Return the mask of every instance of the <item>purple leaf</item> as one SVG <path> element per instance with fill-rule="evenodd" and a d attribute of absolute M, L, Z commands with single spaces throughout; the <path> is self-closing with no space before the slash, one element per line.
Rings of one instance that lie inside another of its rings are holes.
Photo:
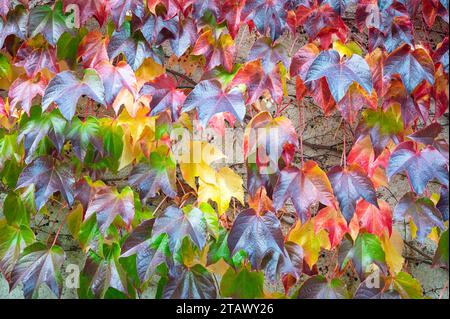
<path fill-rule="evenodd" d="M 181 247 L 182 242 L 185 237 L 189 237 L 196 246 L 201 250 L 205 246 L 207 237 L 207 227 L 205 218 L 203 212 L 197 208 L 193 208 L 189 211 L 185 212 L 177 207 L 171 206 L 166 209 L 162 215 L 156 218 L 153 230 L 153 238 L 163 233 L 167 233 L 169 240 L 169 246 L 173 254 Z"/>
<path fill-rule="evenodd" d="M 417 228 L 417 240 L 422 243 L 431 231 L 433 227 L 438 227 L 442 230 L 444 229 L 444 225 L 441 214 L 430 199 L 423 197 L 417 197 L 414 193 L 410 192 L 405 194 L 394 209 L 394 217 L 398 220 L 402 220 L 409 216 L 413 221 Z"/>
<path fill-rule="evenodd" d="M 282 62 L 286 69 L 289 69 L 289 59 L 285 48 L 281 43 L 275 44 L 272 43 L 272 39 L 267 37 L 262 37 L 257 40 L 253 45 L 250 51 L 248 56 L 247 61 L 253 61 L 258 59 L 262 59 L 262 65 L 265 73 L 270 73 L 278 62 Z"/>
<path fill-rule="evenodd" d="M 11 290 L 15 288 L 19 283 L 23 283 L 23 292 L 26 299 L 37 297 L 37 293 L 38 289 L 42 284 L 46 284 L 57 297 L 61 297 L 62 285 L 62 278 L 60 273 L 61 267 L 65 259 L 65 254 L 62 248 L 58 246 L 53 246 L 49 249 L 43 243 L 35 243 L 25 249 L 13 270 L 11 281 Z"/>
<path fill-rule="evenodd" d="M 357 201 L 362 198 L 374 206 L 378 207 L 377 198 L 375 190 L 372 182 L 363 169 L 359 165 L 353 164 L 345 168 L 338 166 L 331 168 L 328 173 L 328 177 L 331 183 L 334 193 L 337 198 L 342 213 L 349 224 L 355 211 Z"/>
<path fill-rule="evenodd" d="M 207 80 L 201 82 L 195 86 L 194 90 L 187 96 L 183 107 L 182 112 L 188 112 L 195 108 L 198 110 L 198 114 L 199 120 L 203 127 L 207 125 L 212 116 L 218 113 L 224 112 L 228 112 L 230 113 L 242 122 L 244 118 L 246 111 L 242 93 L 236 88 L 234 88 L 229 91 L 223 91 L 220 82 L 216 80 Z"/>
<path fill-rule="evenodd" d="M 310 82 L 325 77 L 329 86 L 331 92 L 336 102 L 338 102 L 343 98 L 349 87 L 353 82 L 360 84 L 363 89 L 370 95 L 372 90 L 372 84 L 371 73 L 368 64 L 363 58 L 356 54 L 352 55 L 351 59 L 346 59 L 342 61 L 338 52 L 334 50 L 328 50 L 320 53 L 311 65 L 306 76 L 306 82 Z"/>
<path fill-rule="evenodd" d="M 83 80 L 79 80 L 73 71 L 65 71 L 58 74 L 50 81 L 45 91 L 42 103 L 42 109 L 45 110 L 49 107 L 52 102 L 56 103 L 63 116 L 70 121 L 73 117 L 75 113 L 77 102 L 81 96 L 85 95 L 99 103 L 104 104 L 105 94 L 105 90 L 102 82 L 97 72 L 93 69 L 85 69 Z"/>
<path fill-rule="evenodd" d="M 387 175 L 390 180 L 395 174 L 405 171 L 409 178 L 413 189 L 417 194 L 421 194 L 424 192 L 429 181 L 436 179 L 443 184 L 447 186 L 449 181 L 448 176 L 448 163 L 441 153 L 431 146 L 427 146 L 423 150 L 419 151 L 415 149 L 415 143 L 411 141 L 407 141 L 400 144 L 395 148 L 390 157 L 387 168 Z"/>
<path fill-rule="evenodd" d="M 26 166 L 19 177 L 16 188 L 17 189 L 26 187 L 30 185 L 34 185 L 34 193 L 37 212 L 41 209 L 48 200 L 50 196 L 57 192 L 61 194 L 69 206 L 71 206 L 74 200 L 72 186 L 75 182 L 71 172 L 69 170 L 64 164 L 60 165 L 56 165 L 53 158 L 47 156 L 38 158 L 30 164 Z"/>

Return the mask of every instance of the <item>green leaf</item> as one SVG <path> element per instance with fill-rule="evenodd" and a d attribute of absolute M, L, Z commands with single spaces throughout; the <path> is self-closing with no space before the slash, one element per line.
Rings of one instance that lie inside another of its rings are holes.
<path fill-rule="evenodd" d="M 369 233 L 364 232 L 359 234 L 354 243 L 353 247 L 346 250 L 343 246 L 339 253 L 339 260 L 341 265 L 341 269 L 345 267 L 350 260 L 361 280 L 364 279 L 370 265 L 376 263 L 380 267 L 384 267 L 385 261 L 385 254 L 382 248 L 381 242 L 377 236 Z"/>
<path fill-rule="evenodd" d="M 38 289 L 41 284 L 46 284 L 55 295 L 59 297 L 61 296 L 62 286 L 62 277 L 60 271 L 65 258 L 65 252 L 60 246 L 53 246 L 49 248 L 44 244 L 39 242 L 31 245 L 25 248 L 14 268 L 11 275 L 11 289 L 14 289 L 19 283 L 23 283 L 23 291 L 25 298 L 39 297 L 37 295 Z"/>
<path fill-rule="evenodd" d="M 403 299 L 422 299 L 423 295 L 422 287 L 421 286 L 417 279 L 413 278 L 410 274 L 403 272 L 399 272 L 395 277 L 393 282 L 395 291 L 396 289 Z"/>
<path fill-rule="evenodd" d="M 3 213 L 9 225 L 14 225 L 18 226 L 23 224 L 27 225 L 29 222 L 29 213 L 26 209 L 21 199 L 15 192 L 11 191 L 7 195 L 3 204 Z"/>
<path fill-rule="evenodd" d="M 61 115 L 58 110 L 54 110 L 51 112 L 42 113 L 40 106 L 35 106 L 31 109 L 29 117 L 23 116 L 20 123 L 21 130 L 16 142 L 20 143 L 24 139 L 25 159 L 25 163 L 28 164 L 42 153 L 47 153 L 39 147 L 43 146 L 41 142 L 47 138 L 51 141 L 59 153 L 62 150 L 65 139 L 66 120 Z"/>
<path fill-rule="evenodd" d="M 0 226 L 0 272 L 4 275 L 7 280 L 11 280 L 11 273 L 18 259 L 20 254 L 26 246 L 31 244 L 35 240 L 35 236 L 31 229 L 27 226 L 23 225 L 19 226 L 11 226 L 4 224 L 6 225 Z"/>
<path fill-rule="evenodd" d="M 306 280 L 300 288 L 298 292 L 297 298 L 300 299 L 349 299 L 349 294 L 343 281 L 337 278 L 329 280 L 323 276 L 318 275 L 310 278 Z"/>
<path fill-rule="evenodd" d="M 441 234 L 438 245 L 435 255 L 433 259 L 433 266 L 438 267 L 446 267 L 448 270 L 449 264 L 449 230 L 447 229 L 446 231 Z"/>
<path fill-rule="evenodd" d="M 67 133 L 67 138 L 71 141 L 74 152 L 77 157 L 82 161 L 84 160 L 88 147 L 92 146 L 98 150 L 101 151 L 103 147 L 101 138 L 100 133 L 100 125 L 97 119 L 93 117 L 89 117 L 82 121 L 77 118 L 73 119 Z"/>
<path fill-rule="evenodd" d="M 228 232 L 225 228 L 221 228 L 216 239 L 212 241 L 209 248 L 207 260 L 207 265 L 215 264 L 222 259 L 231 265 L 230 251 L 228 247 L 227 241 L 228 237 Z"/>
<path fill-rule="evenodd" d="M 264 293 L 263 289 L 264 287 L 264 276 L 263 272 L 256 271 L 252 271 L 245 267 L 235 271 L 231 266 L 224 275 L 221 281 L 220 288 L 221 293 L 222 297 L 229 297 L 241 299 L 245 299 L 264 298 Z"/>
<path fill-rule="evenodd" d="M 36 6 L 30 11 L 29 20 L 29 29 L 31 32 L 31 36 L 32 38 L 39 34 L 43 34 L 45 38 L 52 46 L 56 46 L 57 43 L 60 37 L 65 31 L 69 30 L 67 26 L 65 21 L 65 17 L 62 10 L 62 2 L 57 2 L 53 8 L 49 6 L 45 5 Z"/>
<path fill-rule="evenodd" d="M 83 26 L 74 36 L 68 32 L 63 33 L 59 39 L 57 45 L 57 56 L 58 60 L 65 60 L 69 65 L 73 67 L 76 63 L 78 47 L 83 37 L 88 33 L 87 29 Z"/>
<path fill-rule="evenodd" d="M 78 291 L 79 298 L 103 298 L 110 288 L 114 289 L 126 295 L 128 294 L 128 284 L 126 274 L 118 260 L 120 253 L 120 248 L 117 243 L 113 243 L 110 245 L 104 244 L 102 248 L 102 254 L 97 254 L 91 250 L 88 253 L 84 268 L 80 275 L 80 287 Z M 108 297 L 114 298 L 118 296 L 113 290 Z"/>
<path fill-rule="evenodd" d="M 189 268 L 181 267 L 174 267 L 169 274 L 169 279 L 164 289 L 163 296 L 164 299 L 215 299 L 217 296 L 217 292 L 214 280 L 211 274 L 204 267 L 197 263 L 195 266 Z"/>
<path fill-rule="evenodd" d="M 5 78 L 11 81 L 12 71 L 11 65 L 8 59 L 5 55 L 0 53 L 0 78 Z"/>

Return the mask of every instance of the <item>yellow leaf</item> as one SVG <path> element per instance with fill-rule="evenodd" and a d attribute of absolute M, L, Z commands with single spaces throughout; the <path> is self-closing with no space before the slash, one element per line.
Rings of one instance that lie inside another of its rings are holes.
<path fill-rule="evenodd" d="M 321 248 L 328 249 L 331 247 L 328 234 L 325 230 L 320 230 L 316 235 L 314 228 L 314 223 L 312 218 L 306 222 L 303 226 L 299 220 L 294 227 L 288 235 L 288 240 L 296 243 L 302 247 L 304 251 L 304 257 L 306 261 L 311 269 L 317 262 Z"/>
<path fill-rule="evenodd" d="M 200 176 L 199 182 L 198 201 L 201 202 L 206 202 L 211 199 L 213 201 L 217 203 L 219 215 L 222 215 L 228 209 L 231 198 L 234 197 L 244 204 L 244 199 L 243 182 L 242 177 L 235 173 L 234 171 L 227 167 L 222 167 L 215 175 L 215 180 L 210 180 L 212 183 L 205 182 Z"/>
<path fill-rule="evenodd" d="M 132 118 L 135 118 L 140 110 L 145 110 L 148 114 L 149 110 L 149 105 L 152 97 L 144 96 L 139 97 L 136 101 L 131 92 L 127 88 L 123 88 L 119 93 L 114 101 L 112 106 L 117 115 L 121 106 L 124 105 L 127 112 Z"/>
<path fill-rule="evenodd" d="M 183 178 L 189 186 L 196 190 L 197 188 L 195 178 L 200 177 L 204 182 L 214 184 L 216 181 L 216 171 L 210 166 L 212 162 L 225 158 L 222 152 L 213 145 L 203 141 L 193 141 L 189 140 L 185 142 L 182 141 L 177 144 L 177 149 L 174 154 L 177 154 L 177 158 Z"/>
<path fill-rule="evenodd" d="M 404 258 L 402 257 L 403 245 L 403 240 L 401 236 L 396 229 L 393 229 L 390 239 L 386 231 L 381 238 L 382 247 L 385 253 L 386 263 L 393 274 L 395 274 L 401 271 L 404 263 Z"/>
<path fill-rule="evenodd" d="M 333 42 L 333 49 L 337 51 L 338 51 L 341 56 L 347 56 L 349 59 L 353 54 L 362 55 L 362 51 L 358 44 L 356 42 L 352 41 L 349 42 L 345 44 L 343 43 L 339 40 Z"/>
<path fill-rule="evenodd" d="M 140 87 L 145 83 L 152 80 L 157 77 L 165 73 L 165 71 L 164 67 L 157 63 L 152 59 L 148 57 L 138 69 L 135 73 L 137 81 L 138 81 L 138 87 Z"/>
<path fill-rule="evenodd" d="M 141 108 L 143 109 L 138 110 L 134 118 L 126 111 L 128 110 L 123 110 L 117 119 L 117 125 L 121 126 L 123 131 L 129 134 L 132 140 L 134 146 L 138 141 L 142 139 L 144 135 L 144 131 L 147 129 L 154 133 L 156 128 L 156 117 L 148 116 L 149 109 Z"/>

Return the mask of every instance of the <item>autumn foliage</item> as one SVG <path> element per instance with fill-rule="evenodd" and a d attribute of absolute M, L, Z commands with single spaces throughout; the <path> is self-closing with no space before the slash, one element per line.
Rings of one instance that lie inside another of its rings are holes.
<path fill-rule="evenodd" d="M 420 282 L 412 276 L 402 250 L 405 234 L 418 245 L 434 240 L 436 249 L 431 266 L 448 269 L 448 140 L 444 139 L 442 122 L 448 121 L 448 0 L 66 0 L 58 1 L 0 0 L 0 191 L 5 194 L 0 225 L 0 270 L 12 289 L 21 284 L 25 298 L 39 297 L 39 287 L 46 284 L 55 295 L 60 297 L 65 285 L 64 271 L 67 255 L 61 234 L 69 237 L 85 255 L 77 282 L 79 298 L 137 298 L 150 285 L 156 288 L 156 298 L 423 298 Z M 340 165 L 326 168 L 318 161 L 305 158 L 302 119 L 306 108 L 319 107 L 323 117 L 340 114 L 339 134 L 343 140 L 336 150 L 341 154 Z M 226 162 L 227 152 L 215 146 L 213 137 L 224 138 L 226 129 L 241 127 L 242 144 L 238 151 L 243 157 L 243 165 Z M 407 181 L 396 203 L 388 203 L 380 194 L 401 177 Z M 246 58 L 238 59 L 244 31 L 256 38 Z M 347 287 L 343 275 L 350 270 L 361 283 L 355 290 Z M 381 285 L 368 288 L 365 280 L 376 275 Z M 283 285 L 284 291 L 268 291 L 266 283 Z M 318 270 L 317 263 L 326 255 L 327 271 Z M 439 29 L 437 44 L 428 39 L 430 32 Z M 281 216 L 293 213 L 294 223 L 286 224 Z M 287 115 L 290 110 L 299 115 L 299 121 Z"/>

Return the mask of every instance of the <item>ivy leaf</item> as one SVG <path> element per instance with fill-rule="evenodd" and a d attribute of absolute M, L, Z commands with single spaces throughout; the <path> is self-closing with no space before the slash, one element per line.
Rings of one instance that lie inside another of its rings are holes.
<path fill-rule="evenodd" d="M 144 64 L 144 63 L 147 58 L 151 58 L 158 63 L 162 64 L 161 58 L 157 54 L 148 44 L 142 36 L 135 36 L 131 34 L 131 25 L 126 21 L 119 31 L 114 31 L 108 45 L 107 50 L 110 59 L 114 59 L 122 53 L 126 58 L 127 62 L 135 72 Z"/>
<path fill-rule="evenodd" d="M 293 159 L 295 150 L 298 148 L 298 139 L 295 128 L 290 120 L 285 117 L 272 118 L 269 112 L 261 112 L 252 118 L 246 128 L 244 135 L 244 157 L 248 163 L 256 163 L 259 170 L 269 172 L 278 171 L 278 162 L 281 156 L 288 166 Z"/>
<path fill-rule="evenodd" d="M 195 108 L 198 109 L 199 120 L 203 127 L 207 125 L 212 116 L 218 113 L 225 112 L 229 112 L 243 123 L 244 115 L 245 117 L 246 110 L 242 94 L 237 88 L 234 88 L 229 91 L 223 91 L 220 82 L 216 80 L 205 80 L 196 85 L 193 91 L 188 95 L 181 112 L 188 112 Z"/>
<path fill-rule="evenodd" d="M 390 180 L 395 175 L 403 171 L 406 171 L 410 180 L 413 189 L 416 193 L 421 194 L 424 192 L 429 181 L 436 179 L 440 181 L 444 185 L 448 186 L 449 181 L 448 176 L 448 162 L 433 146 L 428 146 L 420 151 L 416 151 L 414 142 L 408 141 L 400 144 L 395 148 L 390 157 L 387 169 L 387 175 Z"/>
<path fill-rule="evenodd" d="M 14 11 L 10 11 L 7 16 L 6 21 L 0 18 L 0 47 L 3 47 L 5 39 L 10 35 L 14 35 L 23 40 L 27 39 L 28 33 L 28 14 L 26 10 L 21 7 L 17 7 Z"/>
<path fill-rule="evenodd" d="M 373 283 L 370 283 L 370 278 L 369 278 L 359 284 L 354 294 L 353 299 L 401 299 L 400 295 L 394 290 L 385 290 L 385 282 L 380 277 L 380 282 L 379 287 L 373 287 Z"/>
<path fill-rule="evenodd" d="M 84 95 L 89 97 L 99 103 L 104 104 L 105 102 L 105 90 L 102 81 L 97 72 L 93 69 L 85 69 L 83 79 L 79 80 L 73 71 L 65 71 L 57 74 L 49 83 L 45 91 L 42 103 L 42 109 L 45 110 L 49 107 L 52 102 L 56 103 L 63 116 L 68 120 L 72 119 L 75 113 L 77 103 L 79 98 Z"/>
<path fill-rule="evenodd" d="M 448 221 L 449 217 L 449 191 L 447 187 L 442 186 L 440 190 L 440 195 L 438 203 L 436 204 L 436 208 L 441 212 L 444 221 Z"/>
<path fill-rule="evenodd" d="M 12 226 L 5 224 L 0 227 L 0 271 L 7 280 L 11 280 L 11 274 L 17 261 L 18 261 L 20 255 L 26 246 L 31 245 L 35 240 L 35 236 L 33 232 L 29 227 L 25 225 L 17 226 Z"/>
<path fill-rule="evenodd" d="M 221 34 L 217 40 L 211 30 L 207 30 L 199 36 L 194 46 L 193 50 L 191 54 L 193 55 L 200 56 L 198 55 L 204 56 L 206 62 L 205 71 L 211 70 L 215 67 L 221 65 L 229 72 L 231 72 L 233 68 L 234 61 L 235 47 L 233 40 L 229 34 Z"/>
<path fill-rule="evenodd" d="M 169 240 L 169 246 L 172 253 L 177 252 L 180 248 L 185 237 L 188 237 L 201 251 L 206 244 L 207 234 L 207 224 L 203 212 L 199 209 L 194 207 L 190 209 L 183 210 L 171 205 L 164 212 L 164 213 L 156 218 L 153 230 L 153 238 L 163 233 L 167 233 Z"/>
<path fill-rule="evenodd" d="M 63 0 L 64 8 L 64 12 L 66 12 L 68 5 L 73 4 L 77 5 L 80 10 L 80 23 L 85 24 L 90 17 L 95 17 L 101 28 L 106 21 L 108 13 L 108 0 Z"/>
<path fill-rule="evenodd" d="M 344 283 L 339 279 L 335 278 L 331 280 L 329 280 L 323 276 L 318 275 L 310 278 L 306 280 L 300 288 L 297 294 L 297 299 L 349 299 L 349 294 Z"/>
<path fill-rule="evenodd" d="M 277 103 L 281 103 L 283 96 L 283 86 L 281 76 L 280 78 L 279 66 L 274 66 L 271 72 L 265 73 L 262 68 L 260 61 L 256 61 L 252 62 L 249 62 L 240 68 L 230 84 L 230 87 L 234 87 L 244 83 L 246 86 L 247 95 L 246 104 L 252 104 L 258 100 L 267 91 L 269 92 L 273 100 Z"/>
<path fill-rule="evenodd" d="M 383 270 L 386 268 L 384 267 L 385 261 L 385 254 L 382 247 L 380 239 L 376 236 L 369 233 L 363 232 L 358 235 L 353 245 L 349 250 L 340 248 L 339 255 L 339 261 L 342 270 L 350 260 L 351 262 L 361 280 L 365 278 L 365 274 L 368 272 L 370 264 L 374 263 Z"/>
<path fill-rule="evenodd" d="M 121 257 L 127 257 L 132 255 L 136 255 L 136 269 L 141 283 L 146 283 L 156 271 L 158 266 L 164 263 L 170 264 L 170 250 L 168 244 L 168 238 L 166 234 L 162 234 L 152 238 L 151 234 L 155 220 L 151 219 L 143 222 L 135 228 L 131 234 L 127 237 L 121 248 Z"/>
<path fill-rule="evenodd" d="M 394 74 L 399 74 L 405 87 L 410 95 L 416 87 L 423 81 L 425 81 L 432 85 L 434 84 L 434 65 L 433 61 L 425 49 L 420 47 L 413 49 L 407 44 L 405 44 L 398 48 L 389 55 L 386 60 L 384 66 L 384 76 L 392 78 Z"/>
<path fill-rule="evenodd" d="M 331 183 L 334 193 L 337 198 L 341 210 L 348 224 L 351 220 L 355 211 L 357 200 L 362 198 L 374 206 L 378 207 L 377 198 L 375 190 L 372 182 L 362 168 L 359 165 L 353 164 L 345 168 L 338 166 L 331 168 L 328 173 L 328 177 Z"/>
<path fill-rule="evenodd" d="M 12 1 L 10 0 L 1 0 L 0 3 L 0 16 L 3 16 L 1 17 L 6 18 L 7 14 L 8 13 L 12 6 Z"/>
<path fill-rule="evenodd" d="M 339 38 L 342 42 L 346 42 L 348 29 L 341 17 L 328 5 L 324 3 L 320 3 L 315 2 L 311 3 L 306 2 L 299 5 L 296 11 L 296 18 L 298 23 L 302 24 L 305 31 L 311 41 L 319 38 L 320 42 L 320 46 L 324 49 L 327 49 L 330 45 L 333 36 Z"/>
<path fill-rule="evenodd" d="M 232 256 L 238 253 L 242 250 L 246 252 L 253 269 L 259 270 L 266 266 L 263 262 L 267 258 L 273 259 L 281 255 L 285 254 L 284 248 L 283 235 L 281 229 L 281 225 L 278 219 L 272 212 L 268 212 L 261 216 L 257 214 L 255 210 L 251 209 L 247 209 L 239 213 L 234 222 L 229 234 L 227 241 Z"/>
<path fill-rule="evenodd" d="M 404 272 L 400 272 L 393 278 L 393 284 L 394 288 L 400 295 L 404 299 L 422 299 L 423 295 L 422 287 L 421 286 L 417 279 L 413 278 L 410 274 Z"/>
<path fill-rule="evenodd" d="M 38 158 L 24 168 L 17 183 L 16 189 L 24 188 L 30 185 L 34 185 L 36 210 L 39 211 L 45 204 L 48 200 L 50 196 L 56 192 L 60 192 L 70 208 L 74 200 L 72 186 L 75 181 L 68 167 L 64 164 L 56 164 L 53 158 L 49 156 L 43 156 Z"/>
<path fill-rule="evenodd" d="M 315 230 L 314 219 L 309 219 L 306 223 L 302 223 L 298 221 L 289 232 L 287 236 L 287 240 L 295 243 L 302 247 L 304 252 L 304 257 L 307 265 L 311 268 L 317 263 L 321 249 L 330 249 L 331 246 L 329 238 L 329 234 L 324 230 Z"/>
<path fill-rule="evenodd" d="M 335 248 L 342 240 L 345 234 L 350 231 L 346 221 L 340 212 L 336 209 L 332 207 L 323 207 L 317 214 L 314 218 L 314 229 L 315 233 L 319 233 L 322 230 L 326 230 L 328 234 L 329 240 L 331 245 L 331 249 Z"/>
<path fill-rule="evenodd" d="M 389 108 L 386 112 L 381 109 L 375 110 L 369 109 L 365 110 L 362 115 L 362 120 L 356 130 L 356 134 L 359 138 L 363 135 L 369 135 L 372 146 L 374 151 L 375 159 L 379 157 L 391 140 L 397 143 L 401 140 L 403 131 L 400 113 L 393 108 Z"/>
<path fill-rule="evenodd" d="M 148 82 L 143 86 L 139 94 L 142 95 L 151 97 L 150 105 L 151 111 L 150 115 L 154 116 L 166 110 L 170 110 L 174 121 L 178 120 L 180 112 L 186 98 L 186 96 L 183 91 L 177 88 L 177 82 L 166 74 L 164 74 Z"/>
<path fill-rule="evenodd" d="M 57 61 L 56 50 L 51 47 L 39 47 L 35 48 L 26 42 L 24 42 L 17 52 L 16 57 L 16 61 L 14 65 L 24 67 L 27 75 L 32 79 L 37 73 L 47 69 L 53 73 L 58 73 L 60 69 Z"/>
<path fill-rule="evenodd" d="M 135 166 L 130 174 L 129 180 L 129 184 L 137 188 L 142 202 L 144 203 L 149 199 L 155 197 L 160 189 L 169 197 L 173 198 L 177 195 L 177 191 L 175 183 L 176 179 L 176 163 L 169 153 L 169 149 L 163 147 L 151 153 L 149 161 L 141 163 Z"/>
<path fill-rule="evenodd" d="M 108 37 L 103 37 L 103 34 L 98 30 L 94 30 L 86 34 L 83 38 L 78 46 L 77 54 L 77 58 L 82 60 L 84 68 L 94 68 L 98 64 L 103 61 L 108 61 L 109 59 L 107 49 L 109 41 Z"/>
<path fill-rule="evenodd" d="M 287 70 L 289 67 L 289 59 L 285 47 L 280 43 L 276 44 L 272 43 L 272 39 L 268 37 L 261 37 L 255 42 L 250 50 L 247 60 L 252 61 L 259 59 L 261 59 L 262 64 L 265 74 L 270 73 L 280 61 L 281 61 Z"/>
<path fill-rule="evenodd" d="M 218 234 L 214 240 L 210 243 L 208 252 L 207 261 L 207 266 L 212 265 L 218 262 L 222 259 L 228 263 L 232 264 L 230 253 L 227 242 L 228 234 L 229 234 L 227 230 L 221 227 Z"/>
<path fill-rule="evenodd" d="M 280 0 L 273 2 L 269 2 L 265 0 L 247 0 L 242 13 L 246 20 L 252 20 L 257 29 L 260 34 L 266 34 L 270 33 L 272 40 L 276 40 L 284 31 L 286 24 L 287 12 L 285 8 L 287 0 Z"/>
<path fill-rule="evenodd" d="M 124 23 L 127 12 L 131 11 L 135 16 L 141 19 L 144 17 L 145 11 L 144 3 L 139 0 L 110 0 L 108 5 L 116 28 L 118 31 Z"/>
<path fill-rule="evenodd" d="M 217 289 L 213 277 L 204 267 L 197 263 L 195 266 L 189 268 L 179 267 L 173 267 L 169 274 L 169 279 L 163 293 L 163 299 L 213 299 L 217 298 Z"/>
<path fill-rule="evenodd" d="M 172 40 L 170 38 L 170 44 L 173 52 L 179 59 L 188 49 L 188 48 L 194 45 L 197 39 L 197 32 L 196 27 L 192 19 L 187 18 L 183 20 L 179 19 L 177 31 L 174 35 Z"/>
<path fill-rule="evenodd" d="M 327 50 L 329 51 L 324 51 L 319 54 L 309 68 L 305 81 L 308 82 L 320 79 L 320 78 L 325 77 L 335 101 L 338 102 L 343 98 L 349 87 L 352 83 L 357 82 L 370 96 L 372 89 L 372 82 L 370 69 L 366 61 L 358 55 L 354 55 L 350 58 L 342 61 L 338 52 L 334 50 Z"/>
<path fill-rule="evenodd" d="M 95 149 L 101 152 L 103 151 L 103 145 L 102 140 L 100 134 L 100 123 L 96 118 L 92 117 L 88 117 L 83 121 L 77 118 L 73 119 L 69 128 L 66 135 L 67 139 L 71 141 L 72 147 L 75 154 L 80 161 L 84 161 L 87 151 L 90 145 L 93 145 Z"/>
<path fill-rule="evenodd" d="M 243 23 L 242 14 L 246 0 L 225 0 L 221 7 L 221 9 L 219 21 L 225 20 L 227 23 L 227 27 L 232 38 L 234 39 L 238 33 L 240 28 Z"/>
<path fill-rule="evenodd" d="M 400 46 L 404 43 L 412 46 L 414 43 L 414 39 L 413 32 L 414 28 L 409 15 L 405 12 L 401 13 L 397 10 L 388 9 L 381 13 L 381 18 L 383 26 L 380 30 L 376 28 L 369 28 L 369 44 L 368 42 L 369 50 L 371 51 L 379 47 L 384 48 L 390 53 Z"/>
<path fill-rule="evenodd" d="M 116 242 L 111 245 L 104 244 L 102 248 L 102 254 L 100 255 L 91 250 L 89 250 L 85 264 L 80 276 L 80 287 L 78 293 L 81 298 L 93 297 L 98 298 L 103 298 L 107 293 L 110 288 L 112 288 L 125 294 L 128 294 L 128 286 L 126 274 L 118 259 L 120 252 L 120 248 Z"/>
<path fill-rule="evenodd" d="M 213 175 L 211 179 L 205 181 L 200 178 L 199 181 L 198 198 L 199 202 L 208 202 L 210 199 L 217 203 L 218 211 L 219 215 L 224 214 L 228 209 L 231 198 L 233 197 L 240 201 L 243 205 L 244 201 L 243 181 L 242 177 L 229 168 L 227 167 L 223 167 Z"/>
<path fill-rule="evenodd" d="M 11 80 L 12 76 L 12 69 L 11 64 L 9 60 L 5 55 L 0 53 L 0 78 L 4 78 L 10 80 Z"/>
<path fill-rule="evenodd" d="M 282 170 L 277 184 L 276 184 L 273 196 L 274 206 L 279 211 L 287 199 L 291 198 L 295 208 L 302 222 L 305 222 L 308 217 L 310 206 L 318 202 L 328 206 L 334 206 L 333 199 L 334 201 L 333 191 L 332 187 L 325 172 L 313 161 L 307 161 L 301 169 L 293 167 L 289 167 Z"/>
<path fill-rule="evenodd" d="M 264 298 L 264 274 L 261 272 L 248 270 L 245 266 L 235 271 L 231 266 L 226 272 L 222 278 L 220 285 L 220 289 L 222 297 L 228 297 L 240 299 L 247 299 Z"/>
<path fill-rule="evenodd" d="M 417 238 L 421 243 L 431 231 L 434 226 L 444 230 L 444 226 L 441 213 L 435 207 L 433 203 L 430 199 L 423 197 L 417 197 L 414 193 L 410 192 L 405 194 L 394 209 L 394 218 L 401 220 L 408 216 L 412 219 L 417 228 Z"/>
<path fill-rule="evenodd" d="M 41 284 L 46 284 L 55 295 L 59 297 L 61 296 L 62 284 L 62 278 L 60 271 L 62 265 L 65 259 L 65 254 L 63 249 L 58 246 L 53 246 L 48 248 L 42 243 L 38 242 L 25 248 L 14 268 L 11 275 L 11 290 L 15 288 L 19 283 L 23 283 L 23 292 L 26 299 L 37 297 L 37 292 Z"/>
<path fill-rule="evenodd" d="M 378 102 L 375 95 L 369 96 L 358 84 L 354 83 L 348 88 L 346 93 L 342 99 L 336 105 L 344 119 L 352 125 L 358 117 L 359 110 L 365 107 L 372 109 L 376 109 Z"/>
<path fill-rule="evenodd" d="M 39 75 L 35 78 L 22 75 L 15 80 L 10 86 L 8 95 L 11 101 L 10 104 L 11 108 L 16 108 L 17 105 L 20 104 L 23 110 L 29 115 L 32 104 L 33 99 L 39 96 L 43 96 L 45 89 L 47 85 L 47 80 L 41 75 Z"/>
<path fill-rule="evenodd" d="M 433 266 L 436 267 L 446 267 L 448 270 L 449 264 L 449 230 L 447 229 L 446 231 L 441 234 L 438 245 L 435 255 L 433 259 Z"/>
<path fill-rule="evenodd" d="M 129 65 L 125 62 L 121 61 L 116 65 L 111 64 L 109 61 L 102 61 L 95 66 L 95 69 L 103 82 L 105 95 L 105 101 L 108 106 L 112 105 L 120 91 L 124 88 L 128 90 L 132 94 L 133 98 L 137 96 L 137 83 L 136 79 L 135 74 Z M 118 111 L 116 108 L 116 114 Z"/>
<path fill-rule="evenodd" d="M 34 37 L 39 34 L 43 34 L 48 43 L 55 47 L 61 35 L 70 29 L 66 26 L 65 17 L 62 10 L 62 2 L 57 2 L 53 8 L 49 6 L 45 5 L 37 6 L 30 10 L 29 19 L 29 30 L 31 30 L 30 36 Z"/>
<path fill-rule="evenodd" d="M 94 185 L 95 192 L 91 199 L 84 217 L 84 220 L 88 220 L 91 215 L 96 214 L 97 223 L 101 233 L 104 234 L 108 228 L 117 216 L 121 217 L 129 229 L 135 213 L 133 192 L 129 186 L 125 187 L 120 193 L 116 190 L 110 187 L 102 185 Z"/>
<path fill-rule="evenodd" d="M 435 122 L 421 129 L 416 131 L 408 136 L 409 138 L 418 143 L 421 143 L 425 145 L 432 145 L 436 139 L 442 131 L 442 127 L 439 123 Z"/>
<path fill-rule="evenodd" d="M 382 200 L 378 200 L 378 208 L 361 199 L 356 206 L 355 214 L 353 219 L 359 223 L 359 228 L 377 236 L 381 238 L 383 234 L 387 231 L 390 237 L 392 230 L 392 211 L 388 203 Z"/>

